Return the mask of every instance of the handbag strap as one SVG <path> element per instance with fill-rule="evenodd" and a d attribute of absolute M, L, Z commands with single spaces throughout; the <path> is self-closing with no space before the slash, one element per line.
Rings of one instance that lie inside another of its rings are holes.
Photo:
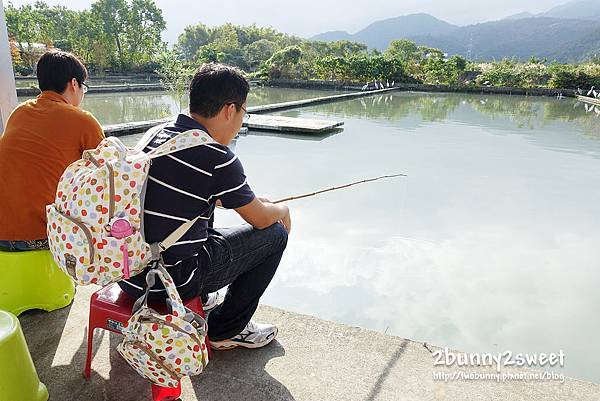
<path fill-rule="evenodd" d="M 148 308 L 148 300 L 150 289 L 156 284 L 156 276 L 158 276 L 165 288 L 168 297 L 167 304 L 170 307 L 171 313 L 181 318 L 185 318 L 187 313 L 185 307 L 172 278 L 162 264 L 162 261 L 156 261 L 146 276 L 146 289 L 143 295 L 135 301 L 132 311 L 134 314 L 143 307 Z"/>

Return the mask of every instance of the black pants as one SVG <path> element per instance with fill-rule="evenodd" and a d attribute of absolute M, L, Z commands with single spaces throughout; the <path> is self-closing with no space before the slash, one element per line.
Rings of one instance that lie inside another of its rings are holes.
<path fill-rule="evenodd" d="M 41 239 L 39 240 L 28 240 L 24 241 L 6 240 L 0 240 L 0 251 L 19 251 L 42 250 L 49 250 L 48 239 Z"/>
<path fill-rule="evenodd" d="M 281 224 L 277 223 L 263 230 L 258 230 L 247 224 L 238 227 L 219 229 L 210 229 L 206 246 L 210 259 L 208 266 L 198 277 L 200 292 L 204 294 L 217 291 L 229 284 L 229 288 L 223 303 L 212 311 L 208 319 L 209 331 L 209 337 L 213 340 L 223 340 L 234 336 L 242 331 L 257 309 L 260 298 L 273 278 L 287 244 L 287 232 Z"/>

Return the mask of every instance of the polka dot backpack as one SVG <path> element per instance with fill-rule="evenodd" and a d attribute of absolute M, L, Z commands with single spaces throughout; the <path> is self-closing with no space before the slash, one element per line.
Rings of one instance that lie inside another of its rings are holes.
<path fill-rule="evenodd" d="M 103 286 L 141 273 L 149 262 L 160 258 L 160 253 L 176 242 L 198 219 L 194 219 L 184 223 L 159 244 L 149 244 L 144 240 L 142 220 L 145 188 L 149 169 L 152 159 L 185 149 L 215 142 L 207 133 L 199 130 L 189 130 L 170 139 L 148 153 L 142 151 L 165 125 L 161 125 L 148 131 L 134 148 L 128 148 L 116 137 L 105 138 L 96 149 L 85 151 L 82 158 L 69 166 L 60 178 L 54 203 L 47 206 L 47 233 L 51 252 L 57 265 L 80 285 L 97 284 Z"/>
<path fill-rule="evenodd" d="M 146 277 L 147 285 L 145 294 L 135 303 L 132 316 L 123 328 L 124 340 L 118 345 L 117 350 L 134 369 L 142 376 L 155 384 L 166 387 L 177 387 L 182 376 L 192 376 L 200 374 L 209 362 L 208 351 L 205 344 L 207 329 L 206 321 L 199 315 L 184 307 L 183 303 L 176 289 L 174 282 L 161 264 L 157 261 L 154 268 L 150 270 Z M 168 295 L 167 302 L 171 309 L 171 314 L 161 315 L 147 305 L 149 291 L 154 285 L 156 276 L 160 278 Z"/>

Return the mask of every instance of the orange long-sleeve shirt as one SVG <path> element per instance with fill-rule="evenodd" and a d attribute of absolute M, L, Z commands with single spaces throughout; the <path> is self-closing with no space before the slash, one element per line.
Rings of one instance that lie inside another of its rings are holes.
<path fill-rule="evenodd" d="M 9 117 L 4 135 L 0 139 L 0 240 L 30 240 L 46 238 L 46 220 L 45 205 L 53 203 L 59 178 L 70 163 L 81 158 L 83 150 L 95 148 L 105 136 L 97 120 L 89 113 L 69 104 L 62 95 L 52 91 L 44 91 L 35 99 L 27 101 L 18 106 Z"/>

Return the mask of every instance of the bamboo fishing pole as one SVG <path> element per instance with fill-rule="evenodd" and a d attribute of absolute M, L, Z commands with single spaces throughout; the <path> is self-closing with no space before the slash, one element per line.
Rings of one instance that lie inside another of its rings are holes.
<path fill-rule="evenodd" d="M 392 178 L 399 177 L 406 177 L 406 174 L 395 174 L 391 175 L 384 175 L 354 182 L 340 186 L 336 186 L 316 191 L 316 192 L 307 193 L 299 195 L 292 196 L 280 199 L 272 202 L 274 204 L 308 197 L 327 192 L 345 188 L 359 184 L 364 183 L 370 182 L 382 179 Z"/>

